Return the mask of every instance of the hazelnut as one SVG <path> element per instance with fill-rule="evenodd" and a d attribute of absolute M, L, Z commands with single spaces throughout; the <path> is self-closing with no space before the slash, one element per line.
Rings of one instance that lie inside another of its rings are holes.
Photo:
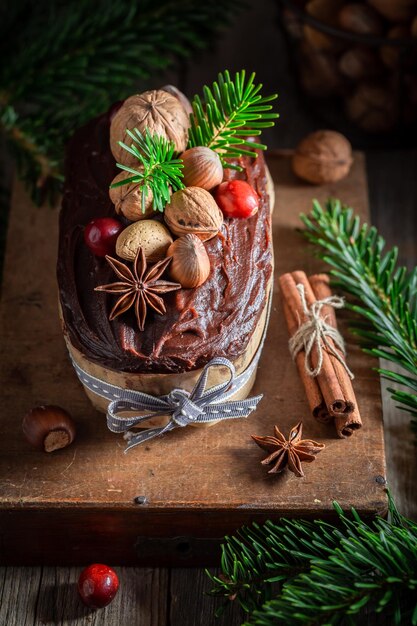
<path fill-rule="evenodd" d="M 153 194 L 149 188 L 144 201 L 144 212 L 142 212 L 142 190 L 138 183 L 130 183 L 114 188 L 110 187 L 109 194 L 111 200 L 115 206 L 116 213 L 124 215 L 129 221 L 136 221 L 144 219 L 154 214 L 153 205 Z M 114 179 L 111 184 L 117 183 L 127 178 L 132 177 L 132 174 L 126 171 L 121 171 Z M 140 166 L 136 168 L 139 172 L 144 167 Z"/>
<path fill-rule="evenodd" d="M 167 256 L 171 256 L 172 260 L 169 269 L 169 273 L 172 279 L 180 283 L 183 288 L 194 288 L 199 286 L 205 282 L 210 273 L 210 261 L 204 245 L 199 237 L 193 234 L 188 234 L 180 237 L 172 243 L 167 252 Z"/>
<path fill-rule="evenodd" d="M 381 16 L 371 6 L 359 3 L 349 3 L 342 7 L 338 15 L 339 26 L 343 29 L 355 33 L 366 35 L 381 36 L 384 31 L 384 25 Z"/>
<path fill-rule="evenodd" d="M 183 173 L 183 182 L 188 187 L 193 186 L 202 188 L 209 191 L 221 183 L 223 179 L 223 169 L 219 155 L 208 147 L 199 146 L 191 148 L 182 153 L 181 158 L 184 164 Z"/>
<path fill-rule="evenodd" d="M 165 258 L 167 250 L 173 240 L 171 235 L 167 228 L 161 222 L 154 220 L 142 220 L 133 223 L 125 228 L 120 234 L 116 242 L 116 254 L 124 259 L 132 261 L 135 259 L 139 247 L 142 247 L 147 261 L 156 262 Z"/>
<path fill-rule="evenodd" d="M 76 431 L 75 423 L 69 414 L 59 406 L 49 405 L 32 408 L 25 416 L 22 423 L 22 429 L 25 437 L 31 445 L 46 452 L 49 452 L 66 447 L 71 444 L 75 437 Z"/>
<path fill-rule="evenodd" d="M 334 131 L 324 130 L 320 130 L 310 134 L 301 141 L 297 147 L 294 154 L 292 164 L 294 173 L 302 179 L 315 184 L 320 184 L 338 181 L 347 175 L 350 169 L 352 162 L 352 149 L 348 140 L 341 134 Z"/>
<path fill-rule="evenodd" d="M 188 187 L 174 193 L 171 197 L 170 203 L 166 206 L 164 214 L 165 221 L 171 231 L 175 234 L 179 236 L 186 234 L 196 234 L 203 242 L 217 235 L 223 223 L 223 216 L 221 211 L 211 194 L 207 191 L 198 187 Z"/>

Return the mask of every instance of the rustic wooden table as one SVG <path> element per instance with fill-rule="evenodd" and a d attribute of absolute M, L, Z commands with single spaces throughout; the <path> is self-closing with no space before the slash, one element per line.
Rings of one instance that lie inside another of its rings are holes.
<path fill-rule="evenodd" d="M 121 584 L 120 592 L 113 603 L 105 609 L 91 613 L 80 604 L 74 586 L 80 570 L 76 567 L 0 567 L 0 626 L 40 626 L 46 624 L 63 626 L 100 625 L 159 626 L 189 626 L 200 625 L 236 626 L 242 622 L 242 615 L 235 606 L 216 622 L 214 614 L 218 602 L 204 595 L 210 584 L 203 570 L 181 569 L 118 568 Z M 271 147 L 291 147 L 307 131 L 317 126 L 317 122 L 307 115 L 295 96 L 293 82 L 287 71 L 283 44 L 277 34 L 275 8 L 272 2 L 262 0 L 248 13 L 237 20 L 233 27 L 221 41 L 216 52 L 208 55 L 192 66 L 187 76 L 187 83 L 190 93 L 199 88 L 203 81 L 212 79 L 213 69 L 249 67 L 256 69 L 268 90 L 280 88 L 282 123 L 268 139 Z M 367 151 L 368 180 L 372 221 L 386 237 L 388 245 L 399 244 L 401 261 L 410 265 L 417 264 L 417 151 L 391 150 Z M 396 409 L 383 390 L 385 438 L 388 469 L 388 482 L 400 509 L 403 513 L 417 519 L 417 456 L 408 427 L 409 417 Z M 366 625 L 377 623 L 374 616 L 364 616 L 357 622 Z M 297 126 L 289 124 L 288 120 L 294 120 L 296 115 Z M 166 77 L 176 83 L 176 75 Z M 254 43 L 242 46 L 241 41 Z M 262 43 L 256 44 L 256 34 Z"/>

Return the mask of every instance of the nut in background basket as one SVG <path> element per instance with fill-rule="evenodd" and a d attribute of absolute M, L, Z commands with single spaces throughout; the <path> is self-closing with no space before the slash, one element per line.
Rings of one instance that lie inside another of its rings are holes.
<path fill-rule="evenodd" d="M 329 103 L 338 100 L 337 106 L 354 125 L 367 133 L 391 135 L 400 143 L 403 136 L 409 143 L 412 136 L 409 128 L 417 126 L 417 0 L 368 0 L 364 2 L 349 2 L 345 0 L 280 0 L 282 12 L 282 22 L 294 53 L 299 81 L 303 94 L 308 96 L 308 104 L 319 110 L 322 118 L 333 108 Z"/>

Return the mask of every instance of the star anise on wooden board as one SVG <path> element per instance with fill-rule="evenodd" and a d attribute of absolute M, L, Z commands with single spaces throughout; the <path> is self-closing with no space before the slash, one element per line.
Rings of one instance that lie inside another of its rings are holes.
<path fill-rule="evenodd" d="M 278 473 L 282 471 L 287 467 L 291 471 L 298 477 L 303 477 L 304 473 L 301 466 L 301 462 L 311 462 L 315 460 L 315 455 L 323 449 L 326 445 L 310 440 L 302 440 L 302 423 L 300 422 L 291 429 L 288 440 L 287 441 L 277 426 L 274 426 L 275 436 L 267 436 L 263 437 L 252 435 L 252 439 L 263 449 L 271 454 L 261 462 L 264 465 L 275 464 L 268 473 Z"/>
<path fill-rule="evenodd" d="M 107 261 L 121 281 L 96 287 L 94 291 L 101 291 L 120 295 L 109 315 L 111 321 L 134 306 L 135 313 L 139 329 L 143 332 L 147 313 L 148 306 L 154 309 L 157 313 L 162 315 L 167 311 L 163 300 L 159 294 L 164 294 L 181 288 L 180 284 L 159 279 L 167 268 L 172 258 L 168 257 L 148 268 L 145 255 L 140 246 L 134 261 L 132 270 L 124 263 L 117 259 L 106 255 Z"/>

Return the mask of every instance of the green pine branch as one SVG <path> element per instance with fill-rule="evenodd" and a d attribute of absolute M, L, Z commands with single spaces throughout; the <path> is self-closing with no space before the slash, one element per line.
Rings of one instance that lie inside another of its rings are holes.
<path fill-rule="evenodd" d="M 266 149 L 265 145 L 255 142 L 250 138 L 260 135 L 263 129 L 274 125 L 274 120 L 279 117 L 277 113 L 270 112 L 273 107 L 268 103 L 277 98 L 276 94 L 265 97 L 260 94 L 262 84 L 254 85 L 255 72 L 247 80 L 244 70 L 236 73 L 233 80 L 227 70 L 218 74 L 218 81 L 213 83 L 212 87 L 204 86 L 202 99 L 197 94 L 192 101 L 193 112 L 189 134 L 189 147 L 206 146 L 217 152 L 221 159 L 224 167 L 242 170 L 238 165 L 231 165 L 226 159 L 234 159 L 244 155 L 253 157 L 257 156 L 255 148 Z"/>
<path fill-rule="evenodd" d="M 392 399 L 400 403 L 399 408 L 406 410 L 412 415 L 411 425 L 417 434 L 417 370 L 417 267 L 409 271 L 397 264 L 398 252 L 397 247 L 385 252 L 385 242 L 374 227 L 362 224 L 352 209 L 342 206 L 339 200 L 330 200 L 324 209 L 315 200 L 311 214 L 300 216 L 306 228 L 305 236 L 319 248 L 319 256 L 331 266 L 331 273 L 334 279 L 333 284 L 354 296 L 356 302 L 346 305 L 363 319 L 354 323 L 352 331 L 361 339 L 366 351 L 378 358 L 382 358 L 401 367 L 402 373 L 385 369 L 378 370 L 384 378 L 406 387 L 406 391 L 389 388 Z"/>
<path fill-rule="evenodd" d="M 247 625 L 274 626 L 279 624 L 312 626 L 346 624 L 356 624 L 355 617 L 367 605 L 390 619 L 393 626 L 417 625 L 417 524 L 400 516 L 389 497 L 389 515 L 387 520 L 378 517 L 368 525 L 352 508 L 352 516 L 346 515 L 337 503 L 333 503 L 339 520 L 337 526 L 318 520 L 313 522 L 283 519 L 277 523 L 268 522 L 263 526 L 244 527 L 233 537 L 226 537 L 222 550 L 222 576 L 210 576 L 214 586 L 210 594 L 223 597 L 225 606 L 235 599 L 250 616 Z M 278 591 L 273 590 L 276 583 L 280 585 Z"/>
<path fill-rule="evenodd" d="M 142 168 L 140 171 L 117 162 L 119 168 L 132 174 L 131 176 L 111 185 L 111 189 L 128 184 L 138 184 L 141 192 L 142 213 L 145 213 L 146 199 L 151 192 L 153 199 L 153 207 L 155 211 L 163 212 L 166 204 L 170 199 L 170 188 L 175 191 L 186 187 L 181 180 L 183 176 L 182 170 L 184 166 L 181 159 L 174 158 L 175 145 L 159 135 L 152 135 L 147 128 L 144 135 L 135 128 L 132 132 L 126 128 L 126 132 L 132 140 L 130 147 L 121 141 L 118 142 L 120 146 L 134 156 L 139 162 Z"/>
<path fill-rule="evenodd" d="M 242 0 L 208 0 L 202 4 L 197 0 L 142 0 L 135 2 L 124 0 L 80 0 L 76 2 L 49 0 L 16 0 L 0 9 L 0 54 L 4 62 L 0 67 L 0 130 L 7 138 L 12 151 L 18 158 L 18 170 L 39 200 L 47 188 L 60 186 L 65 142 L 75 129 L 109 108 L 112 103 L 127 96 L 142 83 L 176 62 L 205 47 L 243 6 Z"/>

